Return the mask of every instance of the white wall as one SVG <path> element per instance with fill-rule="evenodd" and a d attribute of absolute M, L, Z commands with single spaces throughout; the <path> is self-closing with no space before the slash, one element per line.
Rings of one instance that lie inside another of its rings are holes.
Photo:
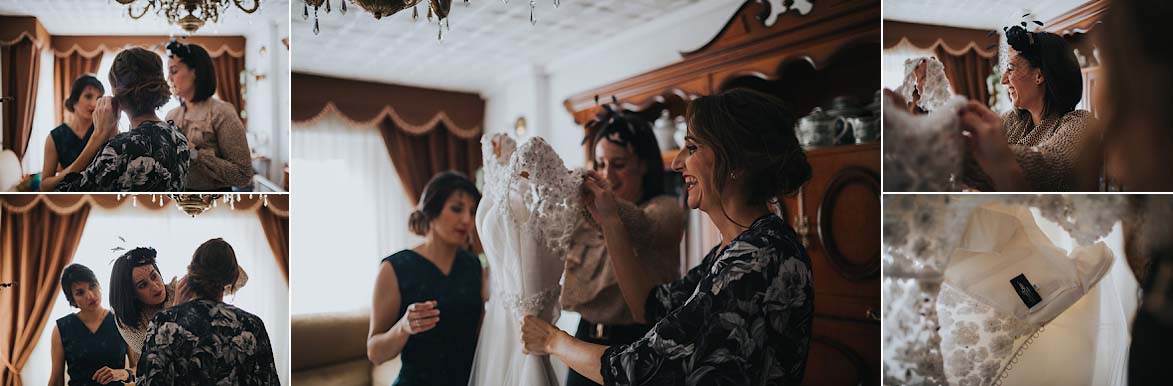
<path fill-rule="evenodd" d="M 484 94 L 487 100 L 485 123 L 487 132 L 497 132 L 513 128 L 513 121 L 519 116 L 525 116 L 529 124 L 530 134 L 543 136 L 558 152 L 570 167 L 582 166 L 585 156 L 581 145 L 582 127 L 576 124 L 562 102 L 571 95 L 675 63 L 681 59 L 680 53 L 698 48 L 715 36 L 736 11 L 742 2 L 738 0 L 708 0 L 689 5 L 678 12 L 604 40 L 551 63 L 522 70 L 501 78 L 499 86 Z"/>
<path fill-rule="evenodd" d="M 246 71 L 250 73 L 246 78 L 245 86 L 247 91 L 246 106 L 250 146 L 256 148 L 260 154 L 268 154 L 272 160 L 268 170 L 262 172 L 272 181 L 280 186 L 284 183 L 283 178 L 282 165 L 289 160 L 288 142 L 289 122 L 289 50 L 279 41 L 288 35 L 287 23 L 279 23 L 263 20 L 246 35 L 246 52 L 245 57 Z M 253 74 L 264 74 L 266 79 L 258 80 Z M 262 56 L 259 51 L 262 46 L 266 48 L 266 53 Z"/>

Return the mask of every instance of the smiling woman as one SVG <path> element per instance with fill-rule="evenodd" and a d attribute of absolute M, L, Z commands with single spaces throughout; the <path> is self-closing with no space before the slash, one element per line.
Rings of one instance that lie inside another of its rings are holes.
<path fill-rule="evenodd" d="M 1097 165 L 1099 152 L 1091 112 L 1074 109 L 1084 93 L 1080 67 L 1070 45 L 1060 36 L 1045 32 L 1030 32 L 1019 26 L 1006 29 L 1006 39 L 1010 47 L 1006 70 L 1002 78 L 1015 108 L 999 117 L 982 103 L 971 102 L 961 113 L 962 124 L 973 136 L 970 142 L 975 163 L 968 163 L 963 178 L 966 185 L 981 190 L 1024 191 L 1094 191 L 1099 170 L 1084 165 Z"/>

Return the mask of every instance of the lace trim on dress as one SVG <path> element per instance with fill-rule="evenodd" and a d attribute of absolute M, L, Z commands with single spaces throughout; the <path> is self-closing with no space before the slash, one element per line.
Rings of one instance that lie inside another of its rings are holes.
<path fill-rule="evenodd" d="M 529 296 L 524 297 L 516 293 L 498 292 L 497 295 L 502 301 L 502 305 L 507 309 L 520 315 L 536 315 L 549 308 L 555 304 L 559 298 L 562 288 L 560 284 Z"/>

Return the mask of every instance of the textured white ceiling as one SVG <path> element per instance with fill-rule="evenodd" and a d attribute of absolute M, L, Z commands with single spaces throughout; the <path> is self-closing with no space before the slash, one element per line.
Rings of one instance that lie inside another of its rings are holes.
<path fill-rule="evenodd" d="M 995 30 L 1008 25 L 1018 24 L 1026 11 L 1036 15 L 1038 20 L 1045 21 L 1062 14 L 1088 1 L 1089 0 L 883 0 L 882 6 L 884 19 L 920 23 L 989 30 Z"/>
<path fill-rule="evenodd" d="M 128 16 L 126 6 L 110 0 L 0 0 L 0 15 L 36 16 L 51 35 L 186 35 L 184 31 L 176 26 L 169 25 L 164 17 L 155 14 L 153 9 L 140 19 L 134 20 Z M 197 31 L 196 35 L 246 35 L 254 23 L 274 22 L 282 26 L 288 25 L 288 12 L 290 0 L 260 0 L 260 9 L 252 14 L 247 14 L 231 5 L 227 11 L 222 13 L 219 23 L 209 23 Z M 246 0 L 245 7 L 251 7 L 253 0 Z M 136 12 L 142 4 L 140 0 Z M 294 0 L 300 5 L 302 0 Z"/>
<path fill-rule="evenodd" d="M 562 0 L 556 9 L 552 0 L 535 0 L 536 26 L 530 23 L 530 2 L 525 0 L 471 0 L 467 5 L 461 0 L 455 0 L 441 41 L 437 39 L 439 31 L 437 23 L 425 20 L 426 8 L 421 5 L 419 21 L 413 20 L 411 8 L 375 21 L 372 15 L 349 3 L 347 15 L 340 14 L 340 0 L 332 0 L 332 13 L 319 10 L 320 35 L 313 35 L 314 9 L 309 9 L 309 20 L 303 19 L 304 3 L 300 0 L 293 0 L 291 31 L 293 38 L 293 71 L 460 91 L 485 92 L 501 82 L 502 76 L 522 70 L 548 71 L 542 68 L 557 59 L 587 48 L 606 39 L 700 2 L 721 2 L 737 4 L 742 0 Z"/>

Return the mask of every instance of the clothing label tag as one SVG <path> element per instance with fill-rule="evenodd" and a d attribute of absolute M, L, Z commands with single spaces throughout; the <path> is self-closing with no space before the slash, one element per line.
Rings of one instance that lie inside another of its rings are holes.
<path fill-rule="evenodd" d="M 1042 301 L 1041 297 L 1033 285 L 1029 281 L 1024 274 L 1020 274 L 1012 279 L 1010 282 L 1018 295 L 1026 306 L 1030 308 Z"/>

